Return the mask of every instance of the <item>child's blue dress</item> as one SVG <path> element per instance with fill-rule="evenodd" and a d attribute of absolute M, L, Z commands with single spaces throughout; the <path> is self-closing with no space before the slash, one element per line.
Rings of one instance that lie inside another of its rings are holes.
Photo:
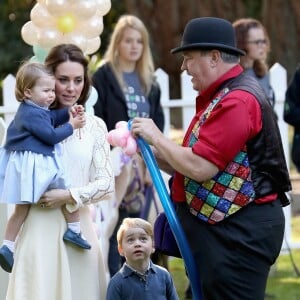
<path fill-rule="evenodd" d="M 44 192 L 50 189 L 58 188 L 65 189 L 69 185 L 66 180 L 63 170 L 62 164 L 59 158 L 59 144 L 55 146 L 55 153 L 54 157 L 49 156 L 28 151 L 8 151 L 3 147 L 0 148 L 0 203 L 19 204 L 30 204 L 37 203 Z"/>

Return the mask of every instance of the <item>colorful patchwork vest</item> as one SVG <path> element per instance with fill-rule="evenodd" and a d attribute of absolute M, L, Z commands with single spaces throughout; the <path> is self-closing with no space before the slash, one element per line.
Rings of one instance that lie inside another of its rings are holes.
<path fill-rule="evenodd" d="M 246 147 L 241 151 L 239 152 L 231 162 L 227 165 L 225 169 L 219 172 L 211 179 L 201 183 L 199 183 L 187 177 L 184 177 L 184 183 L 186 200 L 190 208 L 190 212 L 202 220 L 211 224 L 221 221 L 225 218 L 236 212 L 241 208 L 251 202 L 255 199 L 255 193 L 253 184 L 251 178 L 251 172 Z M 226 87 L 218 93 L 217 97 L 213 100 L 201 116 L 192 129 L 189 139 L 188 146 L 192 147 L 198 138 L 201 127 L 219 101 L 229 92 L 229 88 Z"/>

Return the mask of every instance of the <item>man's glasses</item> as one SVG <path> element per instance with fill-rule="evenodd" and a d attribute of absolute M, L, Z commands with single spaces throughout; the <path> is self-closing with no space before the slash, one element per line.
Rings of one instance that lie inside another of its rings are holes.
<path fill-rule="evenodd" d="M 259 40 L 248 41 L 247 43 L 252 44 L 256 44 L 254 45 L 259 46 L 266 45 L 267 44 L 267 40 L 265 39 L 257 39 Z"/>

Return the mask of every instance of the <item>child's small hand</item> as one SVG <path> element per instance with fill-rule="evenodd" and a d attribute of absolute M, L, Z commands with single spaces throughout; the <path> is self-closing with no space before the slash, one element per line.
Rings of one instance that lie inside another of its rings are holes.
<path fill-rule="evenodd" d="M 84 115 L 84 107 L 81 105 L 76 104 L 74 105 L 70 108 L 70 112 L 72 113 L 73 117 L 76 117 L 78 115 Z"/>
<path fill-rule="evenodd" d="M 75 104 L 75 107 L 77 114 L 82 115 L 85 113 L 85 110 L 83 106 L 81 105 Z"/>
<path fill-rule="evenodd" d="M 82 113 L 77 113 L 76 112 L 75 117 L 71 111 L 70 112 L 70 116 L 69 123 L 72 125 L 73 129 L 82 128 L 85 124 L 85 116 L 84 112 Z"/>

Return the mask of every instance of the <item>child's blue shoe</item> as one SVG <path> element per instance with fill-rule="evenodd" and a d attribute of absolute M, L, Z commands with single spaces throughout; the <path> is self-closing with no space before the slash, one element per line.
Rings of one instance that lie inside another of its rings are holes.
<path fill-rule="evenodd" d="M 64 241 L 69 242 L 75 245 L 84 249 L 91 249 L 91 245 L 81 236 L 81 233 L 76 233 L 73 231 L 69 229 L 68 228 L 63 237 L 63 239 Z"/>
<path fill-rule="evenodd" d="M 3 245 L 0 249 L 0 266 L 7 272 L 11 273 L 12 271 L 13 266 L 14 262 L 13 252 L 9 250 L 9 248 L 5 245 Z"/>

